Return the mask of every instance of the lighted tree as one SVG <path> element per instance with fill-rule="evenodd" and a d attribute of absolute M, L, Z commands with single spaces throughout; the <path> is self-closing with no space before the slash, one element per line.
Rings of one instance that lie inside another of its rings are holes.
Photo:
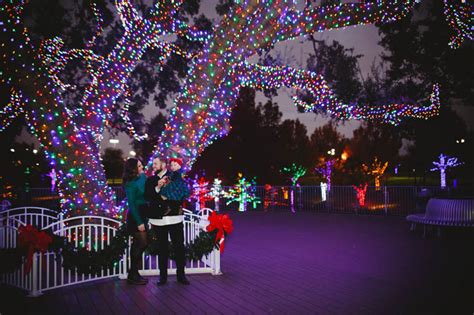
<path fill-rule="evenodd" d="M 226 194 L 225 193 L 222 187 L 222 182 L 219 178 L 215 178 L 214 180 L 211 188 L 209 194 L 214 200 L 215 205 L 215 209 L 214 210 L 218 212 L 219 210 L 219 205 L 220 197 L 224 196 Z"/>
<path fill-rule="evenodd" d="M 329 192 L 331 188 L 331 177 L 334 166 L 336 160 L 334 159 L 329 159 L 324 162 L 323 161 L 323 165 L 315 168 L 315 171 L 320 174 L 325 178 L 326 182 L 326 188 L 327 192 Z"/>
<path fill-rule="evenodd" d="M 265 184 L 264 189 L 265 190 L 263 206 L 265 211 L 267 210 L 269 206 L 274 206 L 275 204 L 275 200 L 278 195 L 278 191 L 272 186 L 269 184 Z"/>
<path fill-rule="evenodd" d="M 209 183 L 204 177 L 200 177 L 199 180 L 195 179 L 192 186 L 193 190 L 192 196 L 196 201 L 196 206 L 195 211 L 198 211 L 204 208 L 205 208 L 205 204 L 208 200 L 212 200 L 213 198 L 209 195 L 210 191 L 209 187 Z"/>
<path fill-rule="evenodd" d="M 230 128 L 229 118 L 240 90 L 244 86 L 259 89 L 278 88 L 284 86 L 307 90 L 314 100 L 313 104 L 306 104 L 294 96 L 295 103 L 309 111 L 319 109 L 341 119 L 373 119 L 396 124 L 404 117 L 426 118 L 437 114 L 439 103 L 437 86 L 434 86 L 430 99 L 431 103 L 426 106 L 410 104 L 393 104 L 382 106 L 361 106 L 341 103 L 330 89 L 326 81 L 318 74 L 284 66 L 278 67 L 271 67 L 247 63 L 247 59 L 258 52 L 273 47 L 276 43 L 315 33 L 359 24 L 384 23 L 397 20 L 407 14 L 416 1 L 373 1 L 362 3 L 329 4 L 308 8 L 302 11 L 297 10 L 294 2 L 281 0 L 264 2 L 255 0 L 237 2 L 224 17 L 213 33 L 201 38 L 205 41 L 203 51 L 192 63 L 183 89 L 176 101 L 163 135 L 158 142 L 159 149 L 154 155 L 167 150 L 170 146 L 177 145 L 184 149 L 188 169 L 200 153 L 214 140 L 227 134 Z"/>
<path fill-rule="evenodd" d="M 282 173 L 287 175 L 289 178 L 292 184 L 292 186 L 290 194 L 290 204 L 292 212 L 295 212 L 294 201 L 295 201 L 294 194 L 295 188 L 300 177 L 304 176 L 306 173 L 307 169 L 300 165 L 296 165 L 294 162 L 292 165 L 288 167 L 284 167 L 281 171 Z"/>
<path fill-rule="evenodd" d="M 147 49 L 155 49 L 162 61 L 173 52 L 181 52 L 172 45 L 161 41 L 162 36 L 173 33 L 182 25 L 173 18 L 180 2 L 168 1 L 157 3 L 150 11 L 150 19 L 142 18 L 128 0 L 117 0 L 115 4 L 125 31 L 118 40 L 114 48 L 105 56 L 99 56 L 91 49 L 65 49 L 63 40 L 59 37 L 43 40 L 37 48 L 29 38 L 29 32 L 24 23 L 23 16 L 25 1 L 17 0 L 2 4 L 0 11 L 2 30 L 0 50 L 0 87 L 10 92 L 10 102 L 0 110 L 1 131 L 20 114 L 24 115 L 30 131 L 38 140 L 45 151 L 47 159 L 56 170 L 58 179 L 57 187 L 61 198 L 62 211 L 68 215 L 85 214 L 97 214 L 116 215 L 115 194 L 107 185 L 104 171 L 99 156 L 99 145 L 105 125 L 110 122 L 112 113 L 121 108 L 116 99 L 127 91 L 127 79 Z M 61 73 L 72 59 L 80 59 L 86 62 L 89 81 L 80 104 L 65 104 L 62 94 L 64 90 L 75 88 L 74 84 L 61 82 Z M 93 10 L 99 24 L 101 20 L 99 10 Z M 100 26 L 92 39 L 92 42 L 100 34 Z"/>
<path fill-rule="evenodd" d="M 377 191 L 380 190 L 380 180 L 383 175 L 384 175 L 385 171 L 388 166 L 388 162 L 382 163 L 384 162 L 379 161 L 377 157 L 376 156 L 370 167 L 364 164 L 362 166 L 363 171 L 369 175 L 373 176 L 374 178 L 375 188 Z"/>
<path fill-rule="evenodd" d="M 367 190 L 368 184 L 366 183 L 363 185 L 361 184 L 358 186 L 353 185 L 353 187 L 356 192 L 356 196 L 360 207 L 364 207 L 365 205 L 366 192 Z"/>
<path fill-rule="evenodd" d="M 446 170 L 449 168 L 455 167 L 460 165 L 464 163 L 458 161 L 458 159 L 454 157 L 450 157 L 446 155 L 440 153 L 439 159 L 440 160 L 431 162 L 436 166 L 430 170 L 433 171 L 440 171 L 440 184 L 442 189 L 446 188 Z"/>
<path fill-rule="evenodd" d="M 57 175 L 57 174 L 54 168 L 52 168 L 50 172 L 46 175 L 51 178 L 51 192 L 54 192 L 56 187 Z"/>
<path fill-rule="evenodd" d="M 247 211 L 247 204 L 250 202 L 255 210 L 257 204 L 260 203 L 260 199 L 252 192 L 251 187 L 251 182 L 247 181 L 245 177 L 243 177 L 242 173 L 238 173 L 237 183 L 226 192 L 224 196 L 227 200 L 226 205 L 228 205 L 233 202 L 239 202 L 239 211 L 243 212 Z"/>

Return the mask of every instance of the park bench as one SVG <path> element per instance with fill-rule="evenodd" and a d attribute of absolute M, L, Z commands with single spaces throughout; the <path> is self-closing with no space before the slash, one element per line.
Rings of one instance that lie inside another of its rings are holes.
<path fill-rule="evenodd" d="M 410 230 L 415 231 L 417 223 L 423 225 L 423 237 L 425 237 L 427 227 L 437 227 L 439 237 L 440 233 L 441 227 L 474 227 L 474 199 L 445 199 L 431 198 L 427 204 L 425 213 L 408 215 L 407 219 L 411 224 Z"/>

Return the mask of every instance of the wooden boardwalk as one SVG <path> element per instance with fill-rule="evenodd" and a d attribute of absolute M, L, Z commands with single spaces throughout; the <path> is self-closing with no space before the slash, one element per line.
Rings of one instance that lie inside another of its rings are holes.
<path fill-rule="evenodd" d="M 155 314 L 159 313 L 198 314 L 269 313 L 314 314 L 472 314 L 474 310 L 474 262 L 472 256 L 474 240 L 470 231 L 446 233 L 441 239 L 434 238 L 422 239 L 419 234 L 410 233 L 405 219 L 394 217 L 341 215 L 308 213 L 230 213 L 236 230 L 226 241 L 226 250 L 222 257 L 223 276 L 190 275 L 191 286 L 180 286 L 172 275 L 165 287 L 156 287 L 156 277 L 151 277 L 147 286 L 132 286 L 119 279 L 106 280 L 54 290 L 38 298 L 28 298 L 16 289 L 0 287 L 0 314 Z"/>

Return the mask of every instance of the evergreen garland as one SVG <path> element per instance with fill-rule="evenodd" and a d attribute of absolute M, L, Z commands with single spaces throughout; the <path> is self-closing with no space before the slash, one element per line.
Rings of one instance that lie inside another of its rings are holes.
<path fill-rule="evenodd" d="M 129 236 L 124 223 L 117 231 L 115 236 L 111 240 L 109 245 L 97 250 L 88 250 L 84 248 L 77 247 L 65 237 L 55 235 L 50 231 L 45 231 L 51 236 L 53 240 L 49 247 L 49 251 L 53 251 L 57 254 L 56 258 L 63 257 L 63 267 L 68 270 L 75 271 L 79 274 L 90 275 L 97 275 L 106 270 L 114 268 L 127 248 Z M 217 231 L 208 232 L 202 230 L 195 240 L 185 246 L 186 259 L 190 261 L 197 261 L 201 260 L 203 256 L 207 256 L 216 248 L 220 247 L 215 241 Z M 0 274 L 15 272 L 21 265 L 26 253 L 18 247 L 16 248 L 0 249 Z M 151 255 L 158 255 L 158 243 L 157 238 L 153 230 L 148 231 L 149 243 L 146 252 Z M 175 259 L 176 255 L 171 245 L 169 251 L 170 259 Z"/>

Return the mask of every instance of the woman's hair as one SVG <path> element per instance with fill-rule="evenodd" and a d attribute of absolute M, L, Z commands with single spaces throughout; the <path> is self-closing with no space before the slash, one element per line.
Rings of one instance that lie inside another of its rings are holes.
<path fill-rule="evenodd" d="M 123 183 L 124 185 L 128 182 L 134 179 L 138 176 L 138 169 L 137 167 L 139 160 L 135 158 L 128 158 L 125 162 L 124 167 L 122 179 L 123 179 Z"/>

